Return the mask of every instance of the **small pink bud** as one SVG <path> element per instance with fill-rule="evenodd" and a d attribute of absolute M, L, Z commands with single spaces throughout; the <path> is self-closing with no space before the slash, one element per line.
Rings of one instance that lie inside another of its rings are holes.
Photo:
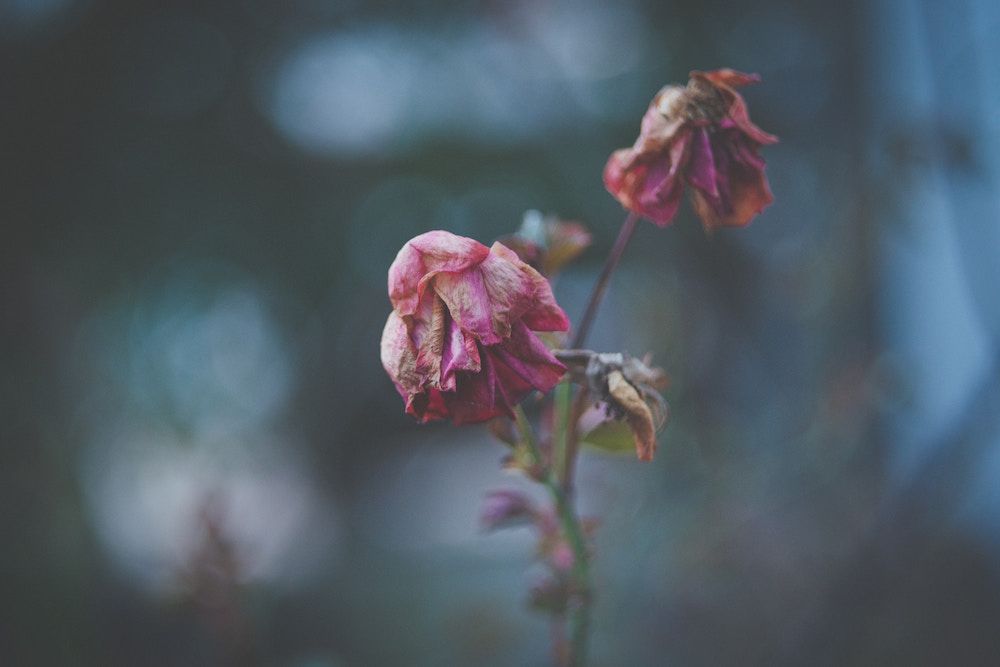
<path fill-rule="evenodd" d="M 569 572 L 573 567 L 575 560 L 573 551 L 569 544 L 564 541 L 559 540 L 552 548 L 548 555 L 549 561 L 554 570 L 561 572 Z"/>
<path fill-rule="evenodd" d="M 535 515 L 535 510 L 533 504 L 528 497 L 519 492 L 510 490 L 495 490 L 486 495 L 480 515 L 480 523 L 484 530 L 490 531 L 532 521 Z"/>

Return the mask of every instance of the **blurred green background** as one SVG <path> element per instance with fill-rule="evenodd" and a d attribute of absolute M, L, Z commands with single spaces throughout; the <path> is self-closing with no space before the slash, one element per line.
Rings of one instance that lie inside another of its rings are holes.
<path fill-rule="evenodd" d="M 582 221 L 594 231 L 595 245 L 555 283 L 556 295 L 575 319 L 624 214 L 600 183 L 606 156 L 634 140 L 642 113 L 660 85 L 686 80 L 688 70 L 728 66 L 762 74 L 763 83 L 745 91 L 754 121 L 782 139 L 764 152 L 777 202 L 749 227 L 706 237 L 686 204 L 671 229 L 643 223 L 611 287 L 590 341 L 595 349 L 650 353 L 672 376 L 672 416 L 653 464 L 585 452 L 579 478 L 582 509 L 602 519 L 594 568 L 598 588 L 591 648 L 593 665 L 994 665 L 1000 648 L 1000 376 L 997 364 L 1000 228 L 999 5 L 989 0 L 830 2 L 483 1 L 479 2 L 0 0 L 0 148 L 2 152 L 0 323 L 3 358 L 0 488 L 0 665 L 289 665 L 547 665 L 549 629 L 524 603 L 535 571 L 527 528 L 486 536 L 477 529 L 477 505 L 487 489 L 529 486 L 497 469 L 505 450 L 480 427 L 416 426 L 378 363 L 378 342 L 388 309 L 384 273 L 402 243 L 436 227 L 489 242 L 516 229 L 528 208 Z"/>

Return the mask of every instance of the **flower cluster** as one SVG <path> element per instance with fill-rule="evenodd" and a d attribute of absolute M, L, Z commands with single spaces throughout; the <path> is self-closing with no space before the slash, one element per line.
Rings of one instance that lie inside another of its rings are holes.
<path fill-rule="evenodd" d="M 573 466 L 581 444 L 613 452 L 634 451 L 639 461 L 652 461 L 657 445 L 657 433 L 666 421 L 669 407 L 660 393 L 667 385 L 666 373 L 622 352 L 600 353 L 582 349 L 556 349 L 571 323 L 554 298 L 548 279 L 588 247 L 592 236 L 583 225 L 528 211 L 519 231 L 488 247 L 475 240 L 440 231 L 427 232 L 405 243 L 389 269 L 388 288 L 392 308 L 381 339 L 381 361 L 411 415 L 421 422 L 450 419 L 456 424 L 490 421 L 490 431 L 512 448 L 503 465 L 543 485 L 552 495 L 552 506 L 542 508 L 519 491 L 499 490 L 487 495 L 480 520 L 488 531 L 514 525 L 532 525 L 538 537 L 537 556 L 548 572 L 530 593 L 533 606 L 551 613 L 558 624 L 572 618 L 571 641 L 556 640 L 555 653 L 558 664 L 582 665 L 591 592 L 588 570 L 594 521 L 581 521 L 573 508 Z M 778 140 L 752 123 L 737 88 L 759 80 L 757 76 L 726 69 L 692 73 L 687 86 L 666 86 L 653 100 L 642 120 L 640 136 L 632 147 L 612 153 L 603 173 L 607 188 L 630 212 L 594 289 L 571 346 L 582 347 L 601 298 L 641 216 L 663 227 L 672 223 L 685 189 L 706 230 L 745 225 L 773 201 L 758 149 Z M 547 393 L 557 387 L 552 402 L 542 404 L 540 438 L 520 403 L 533 392 Z"/>

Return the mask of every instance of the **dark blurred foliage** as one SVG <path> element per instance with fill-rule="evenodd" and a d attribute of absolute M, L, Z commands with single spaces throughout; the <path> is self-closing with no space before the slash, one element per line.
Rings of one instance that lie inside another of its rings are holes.
<path fill-rule="evenodd" d="M 14 665 L 521 665 L 547 660 L 548 628 L 526 605 L 532 575 L 529 533 L 479 534 L 476 505 L 489 489 L 524 485 L 496 471 L 504 450 L 482 428 L 418 427 L 408 420 L 378 361 L 378 341 L 386 314 L 385 271 L 402 242 L 426 229 L 443 228 L 487 242 L 515 231 L 528 208 L 586 223 L 595 245 L 556 280 L 556 295 L 574 318 L 624 215 L 600 182 L 609 152 L 632 142 L 648 101 L 663 83 L 685 81 L 688 70 L 730 66 L 764 76 L 746 95 L 755 122 L 782 140 L 764 153 L 777 203 L 749 227 L 706 236 L 687 208 L 669 230 L 642 225 L 598 319 L 592 346 L 653 356 L 671 374 L 671 420 L 652 465 L 586 452 L 579 480 L 585 513 L 598 516 L 594 665 L 992 664 L 1000 648 L 998 445 L 997 158 L 995 35 L 1000 12 L 987 0 L 904 2 L 421 2 L 334 0 L 199 2 L 0 0 L 2 211 L 2 513 L 0 663 Z"/>

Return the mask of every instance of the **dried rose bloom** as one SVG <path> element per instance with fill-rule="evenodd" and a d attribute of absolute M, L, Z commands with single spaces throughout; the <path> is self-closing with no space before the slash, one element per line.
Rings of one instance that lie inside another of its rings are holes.
<path fill-rule="evenodd" d="M 633 147 L 614 152 L 605 167 L 604 179 L 607 189 L 628 209 L 662 226 L 669 225 L 675 215 L 686 184 L 690 186 L 693 207 L 708 231 L 724 226 L 744 226 L 774 200 L 764 172 L 765 162 L 758 154 L 759 146 L 778 142 L 776 137 L 761 130 L 750 121 L 745 102 L 735 89 L 760 80 L 758 75 L 722 69 L 706 72 L 692 71 L 687 87 L 666 86 L 654 98 L 642 120 L 640 135 Z"/>
<path fill-rule="evenodd" d="M 502 415 L 512 417 L 512 408 L 533 390 L 548 391 L 560 381 L 565 369 L 534 332 L 541 331 L 567 331 L 570 322 L 555 301 L 549 283 L 537 271 L 520 260 L 515 253 L 497 242 L 490 249 L 474 240 L 442 231 L 432 231 L 413 238 L 400 251 L 388 272 L 389 295 L 394 309 L 387 320 L 381 343 L 381 361 L 406 403 L 406 411 L 422 422 L 450 418 L 457 424 L 480 422 Z"/>

